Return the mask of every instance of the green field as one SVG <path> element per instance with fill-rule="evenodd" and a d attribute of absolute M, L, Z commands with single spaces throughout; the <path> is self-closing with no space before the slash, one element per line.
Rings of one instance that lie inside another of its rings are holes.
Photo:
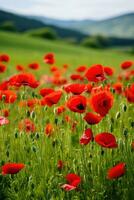
<path fill-rule="evenodd" d="M 11 63 L 12 67 L 11 72 L 13 72 L 13 67 L 17 64 L 27 65 L 30 62 L 35 61 L 37 60 L 43 67 L 43 55 L 48 52 L 53 52 L 56 54 L 57 62 L 56 64 L 60 66 L 61 65 L 65 63 L 69 64 L 71 69 L 80 65 L 85 65 L 89 66 L 93 64 L 97 64 L 99 63 L 107 66 L 111 66 L 116 68 L 118 71 L 120 63 L 125 60 L 131 60 L 133 57 L 130 55 L 121 51 L 122 50 L 114 50 L 109 49 L 103 50 L 99 50 L 87 49 L 83 47 L 68 44 L 64 42 L 58 41 L 50 41 L 39 39 L 34 39 L 24 35 L 22 35 L 0 32 L 0 52 L 7 53 L 11 56 Z M 44 72 L 44 74 L 47 67 L 46 65 L 46 68 L 43 68 Z"/>
<path fill-rule="evenodd" d="M 46 105 L 35 104 L 32 108 L 26 104 L 20 107 L 20 103 L 36 98 L 40 101 L 41 97 L 39 91 L 41 87 L 45 87 L 45 84 L 36 89 L 25 86 L 25 80 L 20 88 L 13 87 L 9 84 L 9 89 L 15 92 L 17 96 L 15 103 L 5 102 L 5 95 L 1 97 L 0 106 L 0 117 L 4 109 L 9 109 L 9 124 L 0 125 L 0 200 L 133 200 L 134 187 L 134 146 L 132 149 L 131 145 L 134 140 L 134 111 L 133 103 L 128 102 L 123 93 L 118 95 L 111 86 L 110 91 L 104 89 L 106 84 L 117 81 L 114 77 L 100 83 L 103 87 L 105 94 L 110 93 L 110 97 L 114 100 L 106 116 L 100 116 L 101 120 L 98 124 L 92 125 L 87 123 L 84 119 L 85 113 L 81 114 L 72 111 L 67 105 L 68 99 L 76 93 L 68 94 L 63 90 L 63 86 L 58 87 L 52 84 L 46 86 L 52 87 L 56 90 L 62 90 L 62 96 L 58 103 L 50 107 Z M 70 84 L 71 80 L 67 76 L 75 72 L 76 67 L 83 65 L 101 64 L 105 66 L 110 66 L 116 68 L 115 77 L 120 70 L 120 63 L 126 60 L 133 60 L 133 57 L 119 49 L 95 50 L 69 44 L 62 41 L 51 41 L 35 39 L 22 35 L 0 32 L 0 53 L 6 53 L 10 55 L 11 60 L 7 65 L 7 71 L 1 75 L 1 80 L 9 77 L 16 73 L 15 65 L 20 64 L 26 66 L 31 62 L 38 61 L 41 66 L 39 70 L 32 71 L 38 78 L 44 74 L 48 74 L 50 66 L 43 62 L 43 55 L 49 52 L 53 52 L 56 57 L 56 66 L 61 66 L 66 63 L 70 66 L 65 76 Z M 110 147 L 100 145 L 93 139 L 98 134 L 104 132 L 112 133 L 115 136 L 118 148 L 114 148 L 111 140 Z M 66 175 L 70 173 L 75 173 L 81 177 L 81 182 L 71 191 L 66 191 L 61 187 L 67 183 Z M 5 175 L 1 174 L 2 166 L 9 162 L 18 163 L 22 163 L 26 166 L 17 174 L 9 172 Z M 119 170 L 113 179 L 108 179 L 107 176 L 108 169 L 112 168 L 114 165 L 124 162 L 125 170 L 120 174 Z M 91 128 L 93 132 L 93 137 L 87 145 L 80 144 L 80 139 L 84 132 L 87 128 Z M 89 100 L 93 94 L 83 91 L 82 95 L 86 99 L 87 103 L 85 112 L 92 112 L 98 115 L 97 111 L 90 107 Z M 31 120 L 35 127 L 34 131 L 27 132 L 24 122 L 27 118 Z M 65 105 L 65 111 L 59 115 L 56 112 L 57 106 Z M 52 124 L 52 132 L 48 136 L 45 129 L 48 124 Z M 133 80 L 131 78 L 131 82 L 127 81 L 123 82 L 123 89 L 126 90 L 126 85 L 130 85 Z M 63 168 L 58 169 L 57 164 L 59 160 L 63 160 Z M 105 107 L 110 102 L 105 101 L 103 106 Z M 81 109 L 82 106 L 80 102 L 77 108 Z M 89 82 L 84 79 L 85 84 Z M 99 89 L 97 92 L 100 93 Z"/>

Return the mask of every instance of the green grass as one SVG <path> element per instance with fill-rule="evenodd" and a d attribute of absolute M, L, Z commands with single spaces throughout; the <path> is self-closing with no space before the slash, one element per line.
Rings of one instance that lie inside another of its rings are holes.
<path fill-rule="evenodd" d="M 56 54 L 57 62 L 56 64 L 59 65 L 66 63 L 70 64 L 70 68 L 73 69 L 73 68 L 83 64 L 90 66 L 90 65 L 95 64 L 102 63 L 100 64 L 112 66 L 118 69 L 120 64 L 123 60 L 128 60 L 134 58 L 130 55 L 122 52 L 118 50 L 98 50 L 88 49 L 78 46 L 67 44 L 65 42 L 55 41 L 50 41 L 39 39 L 30 38 L 30 37 L 24 35 L 20 35 L 8 33 L 0 32 L 0 52 L 10 53 L 11 57 L 11 66 L 14 67 L 14 65 L 18 64 L 22 64 L 26 65 L 30 62 L 34 61 L 38 61 L 44 66 L 42 59 L 44 54 L 48 52 L 53 52 Z M 44 70 L 47 66 L 43 68 Z"/>
<path fill-rule="evenodd" d="M 14 104 L 7 105 L 0 101 L 0 109 L 8 108 L 10 111 L 9 119 L 10 123 L 4 126 L 0 126 L 0 166 L 8 162 L 23 162 L 27 167 L 15 175 L 10 175 L 4 176 L 0 175 L 0 200 L 133 200 L 134 170 L 133 166 L 134 154 L 131 150 L 131 143 L 134 139 L 133 126 L 134 113 L 132 112 L 133 108 L 133 104 L 129 104 L 125 98 L 119 95 L 114 94 L 114 104 L 108 115 L 97 125 L 93 126 L 88 125 L 83 119 L 83 115 L 67 111 L 59 116 L 55 115 L 55 108 L 59 105 L 66 103 L 68 95 L 64 94 L 58 105 L 51 107 L 52 108 L 36 106 L 31 114 L 28 107 L 19 107 L 20 100 L 32 98 L 34 93 L 40 98 L 38 89 L 34 90 L 29 88 L 22 88 L 17 92 L 18 98 Z M 26 65 L 30 62 L 35 61 L 39 61 L 42 66 L 38 73 L 39 76 L 48 72 L 48 66 L 43 63 L 42 58 L 46 52 L 53 52 L 56 54 L 57 64 L 59 66 L 65 63 L 70 64 L 70 69 L 68 73 L 78 66 L 84 64 L 89 65 L 99 63 L 112 66 L 119 70 L 119 64 L 125 60 L 132 59 L 131 55 L 115 50 L 98 50 L 86 49 L 82 47 L 78 47 L 57 41 L 53 42 L 36 39 L 36 40 L 23 35 L 11 34 L 0 32 L 0 52 L 7 53 L 11 56 L 11 63 L 8 64 L 8 70 L 2 77 L 7 77 L 15 73 L 15 64 L 22 64 Z M 94 135 L 103 132 L 112 132 L 116 137 L 118 144 L 118 149 L 103 149 L 94 141 L 86 146 L 79 145 L 79 139 L 86 127 L 92 128 Z M 65 176 L 69 173 L 76 173 L 82 177 L 82 181 L 78 191 L 77 190 L 66 192 L 61 189 L 61 185 L 66 184 Z M 124 176 L 116 180 L 111 181 L 106 178 L 107 170 L 119 162 L 125 162 L 127 171 Z M 35 133 L 28 134 L 24 131 L 20 131 L 18 127 L 19 122 L 26 118 L 30 118 L 34 123 L 36 127 Z M 54 132 L 51 137 L 47 137 L 43 130 L 48 122 L 54 125 Z M 57 161 L 62 159 L 65 165 L 61 171 L 57 169 Z M 65 115 L 69 115 L 72 121 L 72 123 L 68 123 L 64 120 Z M 76 129 L 72 130 L 72 124 L 73 122 L 77 122 Z M 88 97 L 90 94 L 83 94 Z"/>

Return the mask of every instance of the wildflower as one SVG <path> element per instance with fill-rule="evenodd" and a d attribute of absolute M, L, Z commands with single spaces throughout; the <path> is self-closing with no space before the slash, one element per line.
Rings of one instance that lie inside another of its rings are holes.
<path fill-rule="evenodd" d="M 53 53 L 49 53 L 45 55 L 44 58 L 44 62 L 48 64 L 54 64 L 55 60 L 54 55 Z"/>
<path fill-rule="evenodd" d="M 24 86 L 28 86 L 32 88 L 35 88 L 39 86 L 39 83 L 35 78 L 33 74 L 26 73 L 22 73 L 17 75 L 12 76 L 9 80 L 9 85 L 19 87 Z"/>
<path fill-rule="evenodd" d="M 123 84 L 120 82 L 116 82 L 118 83 L 114 83 L 113 86 L 112 86 L 117 94 L 121 94 L 123 90 Z"/>
<path fill-rule="evenodd" d="M 9 62 L 10 60 L 10 58 L 8 54 L 1 54 L 0 57 L 0 61 L 3 62 Z"/>
<path fill-rule="evenodd" d="M 64 164 L 62 160 L 58 160 L 57 168 L 60 170 L 63 168 Z"/>
<path fill-rule="evenodd" d="M 104 67 L 104 71 L 107 76 L 112 76 L 114 72 L 113 68 L 109 67 Z"/>
<path fill-rule="evenodd" d="M 87 123 L 91 125 L 98 124 L 102 119 L 103 118 L 99 115 L 89 112 L 88 113 L 87 112 L 84 118 L 84 119 Z"/>
<path fill-rule="evenodd" d="M 74 94 L 75 95 L 79 95 L 84 92 L 86 88 L 85 84 L 73 83 L 75 84 L 70 84 L 66 86 L 64 86 L 64 90 L 68 93 L 70 92 Z"/>
<path fill-rule="evenodd" d="M 131 61 L 126 61 L 122 63 L 121 64 L 121 68 L 125 70 L 126 69 L 130 68 L 133 64 L 133 62 Z"/>
<path fill-rule="evenodd" d="M 14 91 L 8 90 L 1 90 L 0 93 L 0 100 L 2 100 L 6 103 L 14 103 L 16 101 L 17 97 L 16 93 Z"/>
<path fill-rule="evenodd" d="M 89 128 L 87 129 L 86 129 L 80 139 L 80 144 L 83 145 L 87 145 L 93 138 L 93 134 L 91 129 Z"/>
<path fill-rule="evenodd" d="M 58 103 L 62 95 L 62 91 L 55 91 L 45 96 L 41 101 L 41 105 L 47 105 L 51 107 L 53 105 Z"/>
<path fill-rule="evenodd" d="M 86 98 L 86 97 L 79 95 L 74 96 L 70 97 L 70 98 L 67 102 L 67 106 L 71 111 L 80 113 L 84 113 L 86 108 L 87 103 Z"/>
<path fill-rule="evenodd" d="M 31 69 L 36 70 L 40 69 L 39 68 L 39 64 L 35 62 L 36 63 L 31 63 L 27 66 Z"/>
<path fill-rule="evenodd" d="M 85 71 L 87 67 L 85 66 L 80 66 L 75 70 L 78 72 L 84 72 Z"/>
<path fill-rule="evenodd" d="M 98 64 L 99 65 L 94 65 L 90 67 L 87 71 L 85 75 L 88 80 L 89 81 L 93 82 L 97 82 L 105 80 L 104 73 L 104 71 L 103 66 Z"/>
<path fill-rule="evenodd" d="M 113 104 L 113 99 L 114 99 L 112 94 L 108 91 L 107 90 L 103 90 L 99 92 L 96 92 L 92 93 L 91 98 L 89 104 L 90 102 L 90 105 L 94 111 L 98 113 L 103 117 L 108 113 L 111 108 Z"/>
<path fill-rule="evenodd" d="M 6 66 L 4 64 L 0 63 L 0 73 L 4 73 L 6 70 Z"/>
<path fill-rule="evenodd" d="M 105 148 L 116 148 L 118 146 L 116 141 L 115 136 L 110 133 L 108 133 L 104 132 L 104 133 L 97 134 L 95 137 L 95 142 L 96 142 L 101 146 Z"/>
<path fill-rule="evenodd" d="M 65 177 L 68 184 L 65 184 L 61 186 L 65 191 L 70 191 L 76 189 L 79 185 L 81 181 L 81 180 L 80 176 L 76 175 L 77 174 L 70 173 L 69 175 L 68 173 L 66 177 Z"/>
<path fill-rule="evenodd" d="M 125 90 L 125 95 L 128 101 L 128 102 L 133 103 L 134 103 L 134 85 L 133 83 L 130 87 Z"/>
<path fill-rule="evenodd" d="M 54 130 L 54 128 L 52 124 L 48 123 L 45 128 L 45 134 L 48 136 L 52 135 L 52 134 Z"/>
<path fill-rule="evenodd" d="M 55 91 L 53 90 L 55 89 L 49 88 L 44 88 L 40 90 L 40 95 L 44 97 L 49 94 Z"/>
<path fill-rule="evenodd" d="M 6 163 L 6 164 L 2 166 L 2 173 L 3 175 L 12 174 L 16 174 L 17 173 L 25 167 L 26 166 L 22 163 Z"/>
<path fill-rule="evenodd" d="M 124 163 L 120 163 L 115 166 L 109 169 L 107 173 L 107 178 L 111 180 L 114 179 L 116 179 L 124 175 L 126 171 L 126 167 L 125 169 L 126 164 Z"/>
<path fill-rule="evenodd" d="M 9 120 L 6 118 L 2 116 L 0 116 L 0 126 L 5 125 L 9 123 Z"/>
<path fill-rule="evenodd" d="M 19 124 L 19 130 L 22 131 L 22 130 L 28 132 L 35 132 L 35 126 L 33 122 L 29 119 L 25 119 L 21 120 L 21 122 Z"/>

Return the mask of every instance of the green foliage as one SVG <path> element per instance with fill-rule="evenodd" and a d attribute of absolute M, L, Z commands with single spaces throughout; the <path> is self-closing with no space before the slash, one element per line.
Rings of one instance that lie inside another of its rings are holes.
<path fill-rule="evenodd" d="M 91 36 L 87 38 L 86 38 L 82 41 L 82 45 L 84 45 L 86 47 L 97 48 L 95 49 L 105 48 L 109 46 L 109 42 L 108 38 L 105 37 L 100 35 L 96 35 L 98 36 Z"/>
<path fill-rule="evenodd" d="M 37 37 L 45 39 L 53 40 L 57 39 L 57 34 L 55 30 L 51 28 L 43 28 L 39 29 L 33 30 L 27 32 L 28 35 L 30 36 Z"/>
<path fill-rule="evenodd" d="M 1 24 L 0 25 L 0 30 L 14 32 L 16 32 L 16 28 L 13 22 L 11 21 L 6 21 Z"/>
<path fill-rule="evenodd" d="M 130 53 L 134 55 L 134 46 L 130 51 Z"/>

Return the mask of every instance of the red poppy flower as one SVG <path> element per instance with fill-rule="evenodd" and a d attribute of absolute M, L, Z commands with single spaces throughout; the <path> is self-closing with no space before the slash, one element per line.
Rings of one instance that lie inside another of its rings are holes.
<path fill-rule="evenodd" d="M 66 191 L 70 191 L 76 189 L 76 187 L 68 184 L 65 184 L 60 187 L 62 188 Z"/>
<path fill-rule="evenodd" d="M 5 81 L 1 83 L 0 86 L 0 90 L 8 90 L 8 81 Z"/>
<path fill-rule="evenodd" d="M 85 75 L 88 80 L 92 82 L 97 82 L 105 80 L 104 73 L 104 71 L 103 66 L 98 64 L 99 65 L 94 65 L 90 67 L 87 71 Z"/>
<path fill-rule="evenodd" d="M 86 91 L 87 93 L 91 93 L 93 87 L 91 83 L 87 83 L 89 84 L 86 84 Z"/>
<path fill-rule="evenodd" d="M 107 76 L 112 76 L 114 72 L 113 68 L 109 67 L 104 67 L 104 71 Z"/>
<path fill-rule="evenodd" d="M 91 129 L 89 128 L 85 130 L 81 138 L 80 139 L 80 144 L 83 145 L 87 145 L 93 138 L 93 134 Z"/>
<path fill-rule="evenodd" d="M 84 78 L 82 78 L 84 77 L 79 74 L 72 74 L 70 77 L 70 79 L 76 81 L 74 80 L 78 80 L 83 81 Z"/>
<path fill-rule="evenodd" d="M 84 72 L 85 71 L 87 67 L 85 66 L 80 66 L 75 70 L 78 72 Z"/>
<path fill-rule="evenodd" d="M 28 67 L 34 70 L 40 69 L 39 68 L 39 64 L 37 63 L 32 63 L 28 65 Z"/>
<path fill-rule="evenodd" d="M 51 136 L 54 130 L 54 128 L 52 124 L 48 123 L 45 128 L 45 133 L 47 136 Z"/>
<path fill-rule="evenodd" d="M 4 73 L 6 70 L 6 66 L 4 64 L 0 63 L 0 73 Z"/>
<path fill-rule="evenodd" d="M 35 88 L 39 86 L 39 83 L 35 78 L 33 74 L 26 73 L 22 73 L 22 74 L 15 75 L 9 79 L 9 84 L 12 86 L 20 87 L 23 86 L 28 86 L 32 88 Z"/>
<path fill-rule="evenodd" d="M 70 97 L 70 98 L 67 103 L 67 106 L 71 111 L 80 113 L 84 113 L 86 108 L 87 100 L 86 102 L 86 97 L 78 95 L 74 96 Z"/>
<path fill-rule="evenodd" d="M 17 71 L 24 71 L 25 70 L 24 66 L 20 65 L 17 65 L 16 68 Z"/>
<path fill-rule="evenodd" d="M 130 87 L 125 90 L 125 95 L 128 101 L 128 102 L 133 103 L 134 103 L 134 85 L 133 83 Z"/>
<path fill-rule="evenodd" d="M 122 63 L 121 66 L 122 69 L 126 69 L 130 68 L 133 64 L 133 62 L 131 61 L 126 61 Z"/>
<path fill-rule="evenodd" d="M 115 166 L 109 169 L 107 174 L 107 178 L 111 180 L 114 179 L 116 179 L 124 175 L 126 171 L 126 167 L 125 169 L 126 164 L 124 163 L 120 163 Z"/>
<path fill-rule="evenodd" d="M 49 53 L 45 55 L 44 58 L 44 62 L 48 64 L 54 64 L 55 62 L 54 54 L 53 53 Z"/>
<path fill-rule="evenodd" d="M 99 115 L 89 112 L 88 113 L 87 112 L 84 118 L 84 119 L 87 123 L 91 125 L 98 124 L 102 119 L 103 118 Z"/>
<path fill-rule="evenodd" d="M 35 106 L 40 104 L 40 100 L 35 98 L 33 99 L 28 99 L 27 102 L 27 106 L 32 108 L 35 107 Z"/>
<path fill-rule="evenodd" d="M 84 92 L 86 88 L 85 84 L 73 83 L 75 84 L 71 84 L 64 86 L 64 90 L 68 93 L 70 92 L 74 94 L 75 95 L 79 95 Z"/>
<path fill-rule="evenodd" d="M 62 77 L 56 78 L 54 77 L 52 81 L 53 84 L 60 86 L 61 85 L 65 85 L 67 83 L 67 79 Z"/>
<path fill-rule="evenodd" d="M 65 107 L 66 106 L 62 105 L 58 107 L 57 106 L 56 112 L 58 115 L 64 112 L 65 111 Z"/>
<path fill-rule="evenodd" d="M 1 54 L 0 57 L 0 61 L 3 62 L 9 62 L 10 60 L 10 59 L 9 55 L 5 54 Z"/>
<path fill-rule="evenodd" d="M 62 95 L 62 91 L 55 91 L 45 96 L 41 101 L 41 105 L 47 105 L 51 107 L 53 105 L 58 103 Z"/>
<path fill-rule="evenodd" d="M 54 66 L 51 66 L 50 70 L 51 72 L 55 72 L 58 71 L 58 67 Z"/>
<path fill-rule="evenodd" d="M 2 116 L 0 116 L 0 126 L 5 125 L 9 123 L 9 120 L 6 118 Z"/>
<path fill-rule="evenodd" d="M 62 160 L 59 160 L 57 166 L 58 169 L 61 170 L 63 168 L 64 164 Z"/>
<path fill-rule="evenodd" d="M 117 94 L 121 94 L 123 90 L 123 84 L 120 82 L 116 82 L 118 83 L 113 84 L 113 86 L 112 86 Z"/>
<path fill-rule="evenodd" d="M 63 184 L 65 185 L 61 186 L 65 191 L 69 191 L 73 190 L 77 188 L 81 181 L 81 180 L 80 176 L 79 176 L 75 174 L 71 173 L 66 176 L 66 181 L 67 179 L 68 184 Z"/>
<path fill-rule="evenodd" d="M 49 94 L 55 91 L 53 90 L 55 89 L 49 88 L 44 88 L 40 90 L 40 95 L 44 97 Z"/>
<path fill-rule="evenodd" d="M 22 163 L 8 163 L 2 166 L 2 175 L 12 174 L 16 174 L 17 173 L 25 167 L 26 166 Z"/>
<path fill-rule="evenodd" d="M 17 97 L 16 93 L 14 91 L 8 90 L 1 90 L 0 93 L 0 100 L 2 100 L 6 103 L 14 103 L 16 101 Z"/>
<path fill-rule="evenodd" d="M 0 111 L 2 114 L 3 115 L 5 116 L 3 117 L 8 117 L 9 115 L 9 110 L 8 109 L 4 109 Z"/>
<path fill-rule="evenodd" d="M 132 150 L 134 150 L 134 141 L 132 141 L 131 146 Z"/>
<path fill-rule="evenodd" d="M 90 101 L 90 104 L 93 110 L 98 113 L 103 117 L 108 113 L 111 108 L 113 104 L 113 96 L 109 91 L 103 90 L 104 91 L 97 92 L 92 94 Z"/>
<path fill-rule="evenodd" d="M 115 136 L 110 133 L 104 133 L 106 132 L 98 134 L 95 136 L 95 141 L 101 146 L 105 148 L 116 148 L 118 146 L 116 141 Z"/>
<path fill-rule="evenodd" d="M 19 124 L 19 130 L 22 131 L 22 130 L 28 132 L 35 132 L 36 128 L 35 130 L 35 126 L 33 122 L 29 119 L 23 119 L 25 120 L 21 120 L 21 122 Z"/>

